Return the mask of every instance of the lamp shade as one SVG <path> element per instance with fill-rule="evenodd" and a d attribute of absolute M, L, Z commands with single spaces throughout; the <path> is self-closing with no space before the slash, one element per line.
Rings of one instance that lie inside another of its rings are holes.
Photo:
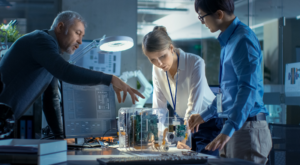
<path fill-rule="evenodd" d="M 129 49 L 134 46 L 133 39 L 131 37 L 123 36 L 115 36 L 111 37 L 107 37 L 101 40 L 99 44 L 100 50 L 110 52 L 123 51 Z"/>

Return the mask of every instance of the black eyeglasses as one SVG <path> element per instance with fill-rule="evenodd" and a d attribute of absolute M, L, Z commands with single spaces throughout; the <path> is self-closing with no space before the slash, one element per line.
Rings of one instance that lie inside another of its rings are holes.
<path fill-rule="evenodd" d="M 207 15 L 211 15 L 211 13 L 209 14 L 207 14 L 203 16 L 198 16 L 198 18 L 203 24 L 204 22 L 204 17 L 209 16 Z"/>

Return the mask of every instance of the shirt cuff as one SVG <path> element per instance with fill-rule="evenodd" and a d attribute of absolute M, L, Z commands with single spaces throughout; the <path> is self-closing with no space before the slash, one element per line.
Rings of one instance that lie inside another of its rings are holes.
<path fill-rule="evenodd" d="M 103 73 L 102 76 L 102 83 L 105 85 L 109 86 L 112 80 L 112 75 Z"/>
<path fill-rule="evenodd" d="M 221 133 L 230 136 L 228 137 L 232 137 L 232 136 L 235 131 L 234 127 L 229 123 L 227 121 L 224 125 L 222 131 L 221 129 Z"/>
<path fill-rule="evenodd" d="M 207 109 L 204 111 L 200 112 L 200 115 L 205 122 L 206 122 L 213 116 L 210 111 L 211 110 Z"/>

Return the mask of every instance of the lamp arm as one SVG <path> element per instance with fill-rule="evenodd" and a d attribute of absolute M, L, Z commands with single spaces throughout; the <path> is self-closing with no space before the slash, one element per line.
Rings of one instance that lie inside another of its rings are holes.
<path fill-rule="evenodd" d="M 153 90 L 153 87 L 152 86 L 148 81 L 140 70 L 136 71 L 135 72 L 136 76 L 138 79 L 141 85 L 142 86 L 144 87 L 144 91 L 141 93 L 147 98 L 149 98 L 150 97 Z"/>
<path fill-rule="evenodd" d="M 131 77 L 135 77 L 135 75 L 133 71 L 125 71 L 127 72 L 123 72 L 121 76 L 119 78 L 126 83 L 128 79 L 133 78 Z"/>
<path fill-rule="evenodd" d="M 70 60 L 70 63 L 74 64 L 87 53 L 92 49 L 98 47 L 101 40 L 105 39 L 106 35 L 102 35 L 104 36 L 100 39 L 99 37 L 99 39 L 95 39 L 85 47 L 74 55 L 74 58 L 71 58 L 74 60 Z M 99 40 L 99 43 L 97 43 L 97 40 Z"/>
<path fill-rule="evenodd" d="M 140 70 L 138 70 L 136 71 L 123 72 L 121 76 L 119 78 L 125 82 L 127 82 L 128 79 L 133 77 L 137 77 L 141 85 L 144 89 L 143 91 L 139 90 L 139 91 L 145 98 L 146 99 L 139 98 L 139 102 L 132 106 L 139 108 L 143 108 L 143 107 L 146 102 L 150 97 L 153 90 L 153 88 L 152 86 L 147 80 L 143 74 Z"/>

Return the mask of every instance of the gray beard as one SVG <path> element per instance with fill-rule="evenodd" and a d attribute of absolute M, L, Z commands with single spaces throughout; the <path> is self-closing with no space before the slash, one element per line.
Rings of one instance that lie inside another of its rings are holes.
<path fill-rule="evenodd" d="M 71 47 L 68 47 L 65 53 L 69 54 L 70 55 L 74 54 L 75 51 L 73 50 L 72 49 L 73 46 L 69 46 Z"/>
<path fill-rule="evenodd" d="M 70 54 L 65 51 L 63 52 L 64 51 L 60 51 L 60 54 L 61 56 L 64 60 L 69 61 L 70 59 L 71 54 Z"/>

